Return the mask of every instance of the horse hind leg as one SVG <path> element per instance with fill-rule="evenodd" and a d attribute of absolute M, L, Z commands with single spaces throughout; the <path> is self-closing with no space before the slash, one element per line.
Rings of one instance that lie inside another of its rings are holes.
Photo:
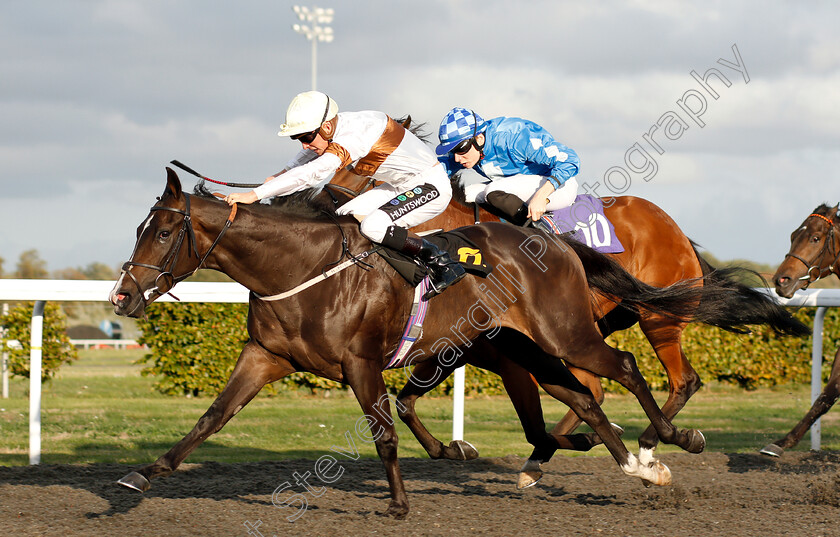
<path fill-rule="evenodd" d="M 600 378 L 585 370 L 572 366 L 567 366 L 571 373 L 584 385 L 588 388 L 596 399 L 598 404 L 602 404 L 604 400 L 604 393 L 601 384 Z M 575 413 L 570 410 L 552 429 L 552 434 L 557 436 L 568 435 L 577 429 L 583 421 Z M 593 443 L 590 447 L 600 444 L 600 438 L 593 438 Z"/>
<path fill-rule="evenodd" d="M 664 465 L 660 464 L 651 466 L 641 465 L 636 457 L 628 452 L 619 435 L 620 428 L 613 427 L 588 388 L 583 385 L 570 372 L 561 359 L 546 352 L 523 335 L 516 332 L 518 337 L 494 338 L 500 349 L 509 358 L 529 371 L 549 394 L 567 405 L 588 424 L 601 439 L 621 468 L 627 475 L 639 477 L 648 482 L 660 485 L 668 485 L 671 480 L 670 470 Z M 522 470 L 541 476 L 540 464 L 526 463 Z M 569 437 L 554 437 L 558 441 L 563 439 L 573 446 L 576 439 Z"/>
<path fill-rule="evenodd" d="M 601 408 L 587 388 L 580 384 L 574 376 L 569 373 L 565 378 L 563 386 L 540 381 L 541 385 L 549 394 L 568 405 L 594 430 L 626 475 L 640 478 L 647 484 L 666 486 L 671 483 L 672 477 L 670 470 L 667 466 L 659 462 L 651 465 L 641 464 L 639 460 L 627 450 L 620 438 L 621 429 L 611 424 Z M 558 375 L 553 375 L 556 380 Z"/>
<path fill-rule="evenodd" d="M 654 427 L 660 439 L 664 442 L 676 445 L 691 453 L 701 453 L 705 447 L 705 439 L 700 431 L 693 429 L 678 430 L 665 416 L 653 397 L 644 378 L 639 371 L 634 357 L 631 353 L 614 349 L 599 339 L 586 348 L 577 349 L 575 353 L 565 357 L 566 361 L 602 377 L 610 378 L 617 381 L 634 394 Z"/>
<path fill-rule="evenodd" d="M 479 454 L 477 449 L 471 444 L 463 440 L 454 440 L 447 446 L 429 432 L 416 413 L 415 404 L 418 398 L 424 395 L 439 385 L 444 380 L 458 367 L 462 365 L 464 360 L 460 359 L 450 366 L 445 366 L 434 360 L 428 360 L 417 365 L 412 372 L 410 378 L 397 397 L 397 408 L 399 417 L 410 430 L 431 459 L 467 460 L 478 458 Z"/>
<path fill-rule="evenodd" d="M 121 478 L 118 483 L 129 488 L 144 492 L 150 488 L 150 480 L 155 477 L 166 476 L 174 472 L 187 456 L 211 435 L 217 432 L 257 394 L 263 386 L 294 372 L 293 366 L 273 355 L 255 343 L 250 342 L 243 349 L 235 367 L 225 387 L 191 431 L 165 454 L 160 457 L 153 463 L 136 470 Z"/>
<path fill-rule="evenodd" d="M 703 385 L 700 377 L 690 364 L 682 349 L 681 336 L 685 325 L 676 321 L 655 315 L 640 320 L 640 327 L 653 348 L 660 362 L 666 371 L 669 383 L 669 394 L 667 400 L 661 409 L 663 414 L 667 419 L 672 421 L 683 408 L 687 402 L 699 389 Z M 644 463 L 651 463 L 655 458 L 655 452 L 659 439 L 658 435 L 654 427 L 650 424 L 639 438 L 639 458 Z"/>
<path fill-rule="evenodd" d="M 840 397 L 840 352 L 840 348 L 837 349 L 829 378 L 823 390 L 801 421 L 784 437 L 766 446 L 760 450 L 761 454 L 780 458 L 785 449 L 795 447 L 817 419 L 829 411 Z"/>

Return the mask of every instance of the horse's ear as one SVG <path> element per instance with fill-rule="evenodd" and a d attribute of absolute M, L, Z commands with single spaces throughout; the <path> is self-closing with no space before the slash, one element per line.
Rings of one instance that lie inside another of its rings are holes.
<path fill-rule="evenodd" d="M 168 167 L 166 167 L 167 173 L 167 185 L 166 190 L 173 195 L 176 200 L 181 197 L 182 190 L 180 181 L 178 176 L 175 171 Z"/>
<path fill-rule="evenodd" d="M 412 117 L 409 115 L 405 117 L 405 118 L 402 122 L 403 127 L 407 129 L 409 129 L 411 122 Z"/>

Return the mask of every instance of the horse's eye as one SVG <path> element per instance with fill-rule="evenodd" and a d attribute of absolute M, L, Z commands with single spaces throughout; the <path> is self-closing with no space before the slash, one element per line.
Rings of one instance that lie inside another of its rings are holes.
<path fill-rule="evenodd" d="M 166 230 L 161 230 L 158 234 L 158 240 L 162 242 L 168 239 L 170 235 L 170 231 Z"/>
<path fill-rule="evenodd" d="M 819 235 L 815 235 L 811 237 L 811 242 L 816 243 L 820 242 L 821 239 Z"/>

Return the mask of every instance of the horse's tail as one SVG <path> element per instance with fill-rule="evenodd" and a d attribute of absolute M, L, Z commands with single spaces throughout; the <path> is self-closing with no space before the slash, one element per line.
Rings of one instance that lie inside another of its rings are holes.
<path fill-rule="evenodd" d="M 726 330 L 734 331 L 729 326 L 758 325 L 767 325 L 777 334 L 800 336 L 811 335 L 811 329 L 791 315 L 789 311 L 769 296 L 741 282 L 750 279 L 755 279 L 759 287 L 767 287 L 767 282 L 758 272 L 742 267 L 736 267 L 717 269 L 699 254 L 696 243 L 692 242 L 692 247 L 702 268 L 704 287 L 709 286 L 718 297 L 704 296 L 703 300 L 718 300 L 723 302 L 722 314 L 717 321 L 708 323 Z"/>
<path fill-rule="evenodd" d="M 716 270 L 704 260 L 704 277 L 684 280 L 663 288 L 651 286 L 639 280 L 627 272 L 617 261 L 578 242 L 571 240 L 566 243 L 573 249 L 583 264 L 589 286 L 612 300 L 620 301 L 624 307 L 636 312 L 643 311 L 660 314 L 685 322 L 702 322 L 733 332 L 748 332 L 748 324 L 767 324 L 779 333 L 802 336 L 811 333 L 809 328 L 791 316 L 789 312 L 779 305 L 768 296 L 731 279 L 732 275 L 741 271 L 757 274 L 747 269 L 728 269 Z"/>

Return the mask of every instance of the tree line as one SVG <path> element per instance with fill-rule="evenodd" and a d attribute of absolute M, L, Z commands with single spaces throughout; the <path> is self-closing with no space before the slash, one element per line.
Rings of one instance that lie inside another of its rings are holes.
<path fill-rule="evenodd" d="M 41 258 L 36 249 L 31 249 L 21 253 L 14 272 L 5 272 L 5 259 L 0 256 L 0 277 L 5 278 L 28 279 L 54 279 L 77 280 L 115 280 L 119 270 L 99 262 L 93 262 L 84 267 L 62 269 L 51 272 L 47 269 L 47 262 Z"/>
<path fill-rule="evenodd" d="M 52 271 L 48 270 L 46 261 L 41 258 L 37 249 L 31 249 L 21 253 L 13 272 L 5 272 L 5 259 L 0 256 L 0 278 L 25 279 L 89 280 L 117 280 L 121 267 L 112 267 L 100 262 L 93 262 L 84 267 L 72 267 Z M 231 281 L 226 275 L 217 272 L 208 270 L 201 270 L 188 281 Z"/>

